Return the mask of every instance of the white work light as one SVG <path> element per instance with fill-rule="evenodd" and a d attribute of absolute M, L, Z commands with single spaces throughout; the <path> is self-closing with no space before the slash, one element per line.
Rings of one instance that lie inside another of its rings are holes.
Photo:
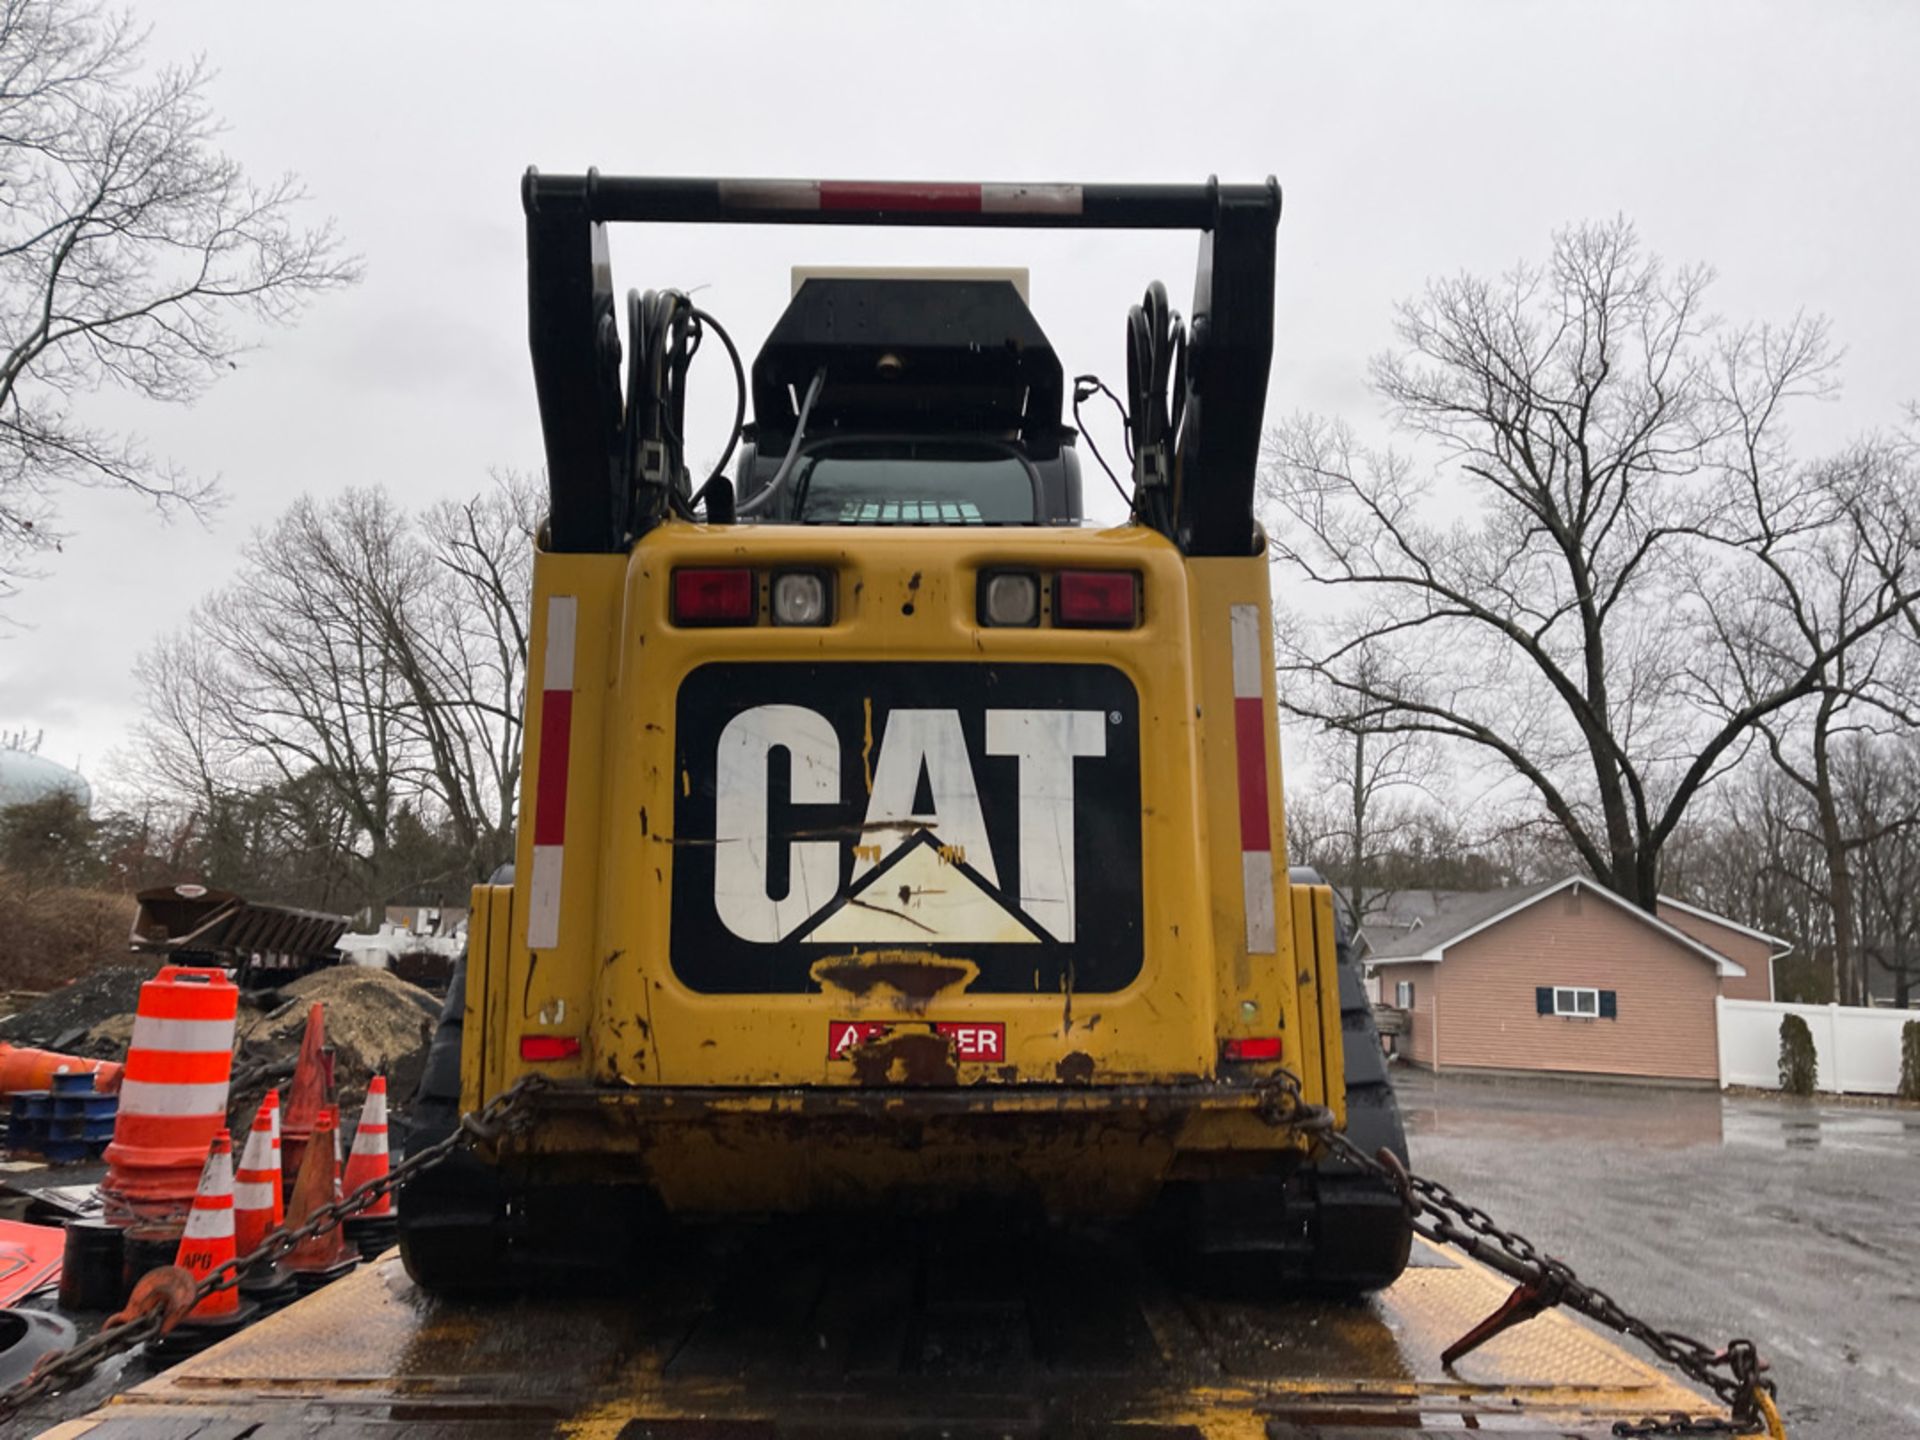
<path fill-rule="evenodd" d="M 828 591 L 825 577 L 817 572 L 796 571 L 776 574 L 771 586 L 771 610 L 773 622 L 778 625 L 799 626 L 818 626 L 828 623 Z"/>
<path fill-rule="evenodd" d="M 1037 575 L 1019 572 L 1000 572 L 984 576 L 980 608 L 982 621 L 989 625 L 1007 627 L 1032 627 L 1038 623 L 1040 590 Z"/>

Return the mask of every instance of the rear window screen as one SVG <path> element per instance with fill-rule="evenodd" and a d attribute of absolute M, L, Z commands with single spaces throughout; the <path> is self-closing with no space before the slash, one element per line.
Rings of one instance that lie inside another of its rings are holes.
<path fill-rule="evenodd" d="M 801 523 L 899 525 L 1013 525 L 1037 522 L 1034 486 L 1029 469 L 1022 459 L 989 447 L 946 444 L 874 442 L 824 448 L 802 460 L 798 477 Z"/>

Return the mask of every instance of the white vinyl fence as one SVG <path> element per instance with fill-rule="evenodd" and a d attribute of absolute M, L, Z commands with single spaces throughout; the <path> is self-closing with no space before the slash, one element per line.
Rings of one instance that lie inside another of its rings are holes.
<path fill-rule="evenodd" d="M 1920 1011 L 1730 1000 L 1717 1000 L 1721 1084 L 1777 1088 L 1781 1022 L 1787 1014 L 1798 1014 L 1807 1021 L 1817 1052 L 1819 1090 L 1871 1094 L 1896 1094 L 1900 1077 L 1901 1031 L 1906 1022 L 1920 1019 Z"/>

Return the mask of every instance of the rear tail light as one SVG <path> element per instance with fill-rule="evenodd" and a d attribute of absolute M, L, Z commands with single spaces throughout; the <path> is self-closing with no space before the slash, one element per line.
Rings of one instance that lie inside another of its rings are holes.
<path fill-rule="evenodd" d="M 1249 1062 L 1278 1061 L 1282 1054 L 1282 1040 L 1280 1036 L 1235 1038 L 1226 1040 L 1223 1045 L 1223 1058 L 1230 1062 Z"/>
<path fill-rule="evenodd" d="M 577 1057 L 581 1052 L 581 1042 L 576 1036 L 536 1035 L 522 1035 L 519 1044 L 520 1058 L 524 1061 L 540 1062 L 562 1060 Z"/>
<path fill-rule="evenodd" d="M 1131 628 L 1138 624 L 1138 579 L 1132 572 L 1112 571 L 1062 571 L 1056 576 L 1053 615 L 1056 625 L 1089 628 Z"/>
<path fill-rule="evenodd" d="M 680 625 L 741 625 L 753 623 L 756 617 L 756 592 L 753 571 L 743 568 L 677 569 L 673 575 L 673 619 Z"/>
<path fill-rule="evenodd" d="M 978 607 L 981 624 L 1002 627 L 1032 627 L 1038 625 L 1040 604 L 1040 584 L 1038 575 L 1028 572 L 987 572 L 981 576 Z"/>

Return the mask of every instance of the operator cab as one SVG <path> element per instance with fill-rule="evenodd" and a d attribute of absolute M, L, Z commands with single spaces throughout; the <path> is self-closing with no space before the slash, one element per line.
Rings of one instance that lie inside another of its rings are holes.
<path fill-rule="evenodd" d="M 1081 482 L 1073 431 L 1062 424 L 1063 384 L 1060 362 L 1026 303 L 1025 270 L 903 271 L 795 270 L 792 300 L 755 360 L 752 371 L 753 423 L 746 427 L 735 473 L 739 520 L 775 523 L 895 526 L 1040 526 L 1078 523 L 1082 518 Z"/>

